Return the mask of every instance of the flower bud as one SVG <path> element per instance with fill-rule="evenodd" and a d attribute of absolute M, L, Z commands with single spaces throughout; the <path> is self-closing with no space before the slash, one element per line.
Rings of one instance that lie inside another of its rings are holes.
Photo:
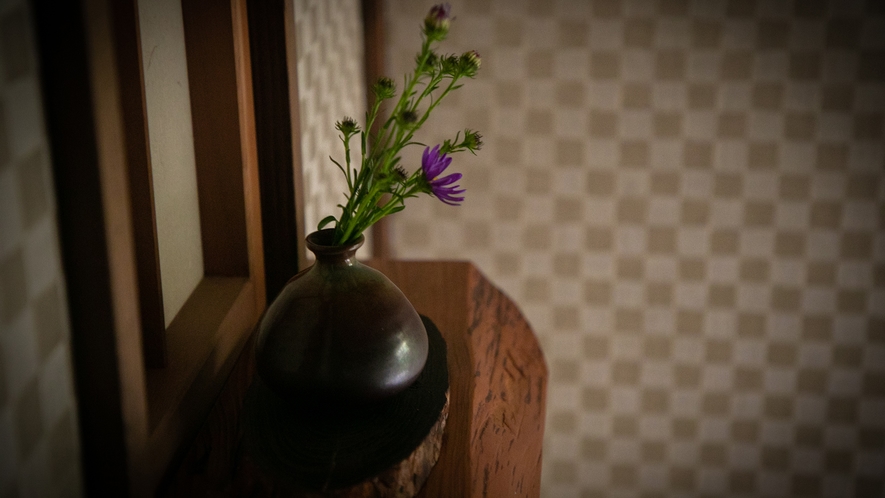
<path fill-rule="evenodd" d="M 396 166 L 393 171 L 393 176 L 397 182 L 402 183 L 408 179 L 408 175 L 405 169 L 401 166 Z"/>
<path fill-rule="evenodd" d="M 378 100 L 383 100 L 391 98 L 395 96 L 396 88 L 394 81 L 390 78 L 386 77 L 380 77 L 373 86 L 373 92 Z"/>
<path fill-rule="evenodd" d="M 459 63 L 462 74 L 468 77 L 474 77 L 481 66 L 481 59 L 479 53 L 474 50 L 466 52 L 460 56 Z"/>
<path fill-rule="evenodd" d="M 426 60 L 425 63 L 427 66 L 431 67 L 435 66 L 439 64 L 440 58 L 435 52 L 431 51 L 430 51 Z"/>
<path fill-rule="evenodd" d="M 403 110 L 399 116 L 399 121 L 405 126 L 410 126 L 415 124 L 418 120 L 418 115 L 415 111 L 409 110 Z"/>
<path fill-rule="evenodd" d="M 353 118 L 349 117 L 346 117 L 341 121 L 336 122 L 336 128 L 342 133 L 347 136 L 353 135 L 359 131 L 359 126 Z"/>
<path fill-rule="evenodd" d="M 426 56 L 422 64 L 421 58 L 422 54 L 417 54 L 415 60 L 416 63 L 419 67 L 419 71 L 423 73 L 429 74 L 433 74 L 440 62 L 440 58 L 434 51 L 429 51 Z"/>
<path fill-rule="evenodd" d="M 463 144 L 465 147 L 471 151 L 476 151 L 481 149 L 483 145 L 482 136 L 479 132 L 468 130 L 465 131 L 465 138 Z"/>
<path fill-rule="evenodd" d="M 441 69 L 442 73 L 447 75 L 454 76 L 461 72 L 461 66 L 460 57 L 453 55 L 448 55 L 442 59 L 441 65 Z"/>
<path fill-rule="evenodd" d="M 431 8 L 425 19 L 425 24 L 424 28 L 425 34 L 429 39 L 442 40 L 448 32 L 451 18 L 450 12 L 451 8 L 449 3 L 435 5 Z"/>

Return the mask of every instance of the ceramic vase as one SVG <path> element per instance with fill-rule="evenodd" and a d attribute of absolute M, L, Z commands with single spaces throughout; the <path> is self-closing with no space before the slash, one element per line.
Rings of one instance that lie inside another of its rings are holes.
<path fill-rule="evenodd" d="M 256 367 L 262 380 L 281 397 L 333 405 L 369 403 L 391 397 L 410 386 L 422 371 L 428 355 L 428 337 L 419 315 L 401 291 L 382 273 L 357 261 L 355 255 L 365 238 L 343 246 L 331 245 L 333 229 L 312 232 L 307 238 L 307 247 L 317 257 L 314 265 L 292 278 L 268 308 L 259 324 L 255 350 Z"/>

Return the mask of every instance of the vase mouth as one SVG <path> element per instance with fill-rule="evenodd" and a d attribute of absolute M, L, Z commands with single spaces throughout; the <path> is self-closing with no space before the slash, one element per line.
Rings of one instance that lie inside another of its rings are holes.
<path fill-rule="evenodd" d="M 354 241 L 348 244 L 340 245 L 333 245 L 334 229 L 322 229 L 309 234 L 306 238 L 307 248 L 318 257 L 325 256 L 335 257 L 336 256 L 352 256 L 363 244 L 366 238 L 362 234 Z"/>

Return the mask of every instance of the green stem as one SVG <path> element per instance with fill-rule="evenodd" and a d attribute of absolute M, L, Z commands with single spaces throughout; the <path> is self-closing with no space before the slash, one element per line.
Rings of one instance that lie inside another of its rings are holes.
<path fill-rule="evenodd" d="M 426 191 L 420 167 L 405 181 L 397 183 L 391 177 L 393 167 L 399 161 L 399 153 L 407 144 L 411 143 L 415 133 L 427 120 L 432 112 L 455 87 L 460 75 L 440 74 L 433 70 L 428 80 L 424 67 L 430 55 L 431 41 L 424 37 L 414 72 L 405 78 L 403 90 L 392 110 L 390 115 L 374 134 L 372 129 L 381 109 L 381 100 L 376 98 L 366 117 L 366 127 L 361 134 L 361 163 L 355 179 L 352 174 L 349 139 L 345 141 L 345 156 L 347 167 L 347 177 L 350 195 L 335 228 L 335 244 L 345 244 L 382 218 L 403 208 L 405 199 Z M 401 123 L 400 117 L 404 111 L 416 112 L 426 98 L 431 98 L 431 103 L 417 122 L 409 124 Z M 433 98 L 434 92 L 447 76 L 452 79 L 437 98 Z M 380 204 L 385 193 L 393 195 L 386 202 Z M 419 94 L 415 89 L 419 83 L 425 86 Z"/>
<path fill-rule="evenodd" d="M 408 79 L 405 87 L 392 111 L 390 116 L 382 128 L 381 136 L 377 138 L 373 152 L 381 150 L 386 151 L 390 138 L 393 133 L 391 127 L 396 128 L 396 118 L 401 112 L 408 101 L 413 91 L 415 86 L 420 79 L 424 66 L 430 53 L 431 41 L 425 37 L 422 44 L 419 61 L 412 75 Z M 389 157 L 383 161 L 378 161 L 382 171 L 386 171 L 383 168 L 389 164 Z M 380 141 L 381 147 L 376 147 Z"/>

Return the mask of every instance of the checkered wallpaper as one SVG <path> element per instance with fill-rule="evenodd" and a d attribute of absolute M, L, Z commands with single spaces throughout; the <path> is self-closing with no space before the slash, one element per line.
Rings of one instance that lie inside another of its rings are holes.
<path fill-rule="evenodd" d="M 544 497 L 695 496 L 885 496 L 885 27 L 885 2 L 854 0 L 460 0 L 451 2 L 455 19 L 444 52 L 478 49 L 483 59 L 481 75 L 441 108 L 421 138 L 432 144 L 467 126 L 482 131 L 488 144 L 478 156 L 458 155 L 452 168 L 465 174 L 467 201 L 458 209 L 427 198 L 413 199 L 406 211 L 393 217 L 393 251 L 403 258 L 471 259 L 521 306 L 541 340 L 551 372 L 543 473 Z M 411 66 L 419 41 L 418 28 L 431 2 L 387 0 L 389 74 L 397 78 Z"/>
<path fill-rule="evenodd" d="M 61 267 L 49 151 L 44 129 L 34 40 L 27 3 L 22 0 L 9 0 L 0 5 L 0 496 L 76 496 L 80 494 L 79 449 L 64 282 Z"/>
<path fill-rule="evenodd" d="M 315 230 L 319 221 L 329 215 L 339 216 L 340 210 L 337 205 L 345 202 L 344 194 L 348 188 L 342 172 L 329 160 L 330 155 L 344 165 L 344 151 L 334 124 L 348 115 L 363 124 L 366 109 L 365 94 L 363 34 L 360 4 L 359 0 L 296 0 L 294 4 L 297 38 L 296 42 L 299 98 L 300 106 L 302 161 L 306 231 L 310 233 Z M 372 244 L 367 243 L 359 252 L 359 257 L 369 257 Z M 350 145 L 358 151 L 358 139 Z"/>

